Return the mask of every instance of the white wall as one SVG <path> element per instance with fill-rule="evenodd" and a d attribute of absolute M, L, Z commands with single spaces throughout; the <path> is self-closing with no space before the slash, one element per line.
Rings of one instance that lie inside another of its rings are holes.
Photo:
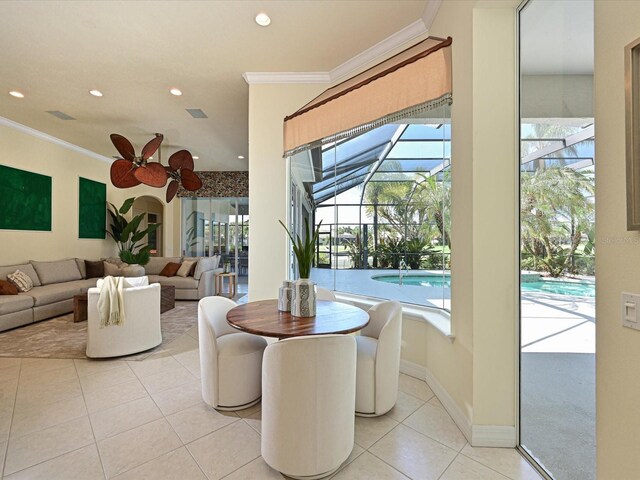
<path fill-rule="evenodd" d="M 286 197 L 288 189 L 287 180 L 286 161 L 282 158 L 283 150 L 283 118 L 295 111 L 325 89 L 327 85 L 301 84 L 274 84 L 272 85 L 251 85 L 249 93 L 249 169 L 251 181 L 249 187 L 250 246 L 249 265 L 249 297 L 251 301 L 275 298 L 282 281 L 287 278 L 287 259 L 286 234 L 277 220 L 286 221 Z"/>
<path fill-rule="evenodd" d="M 78 239 L 78 176 L 105 183 L 107 187 L 107 200 L 119 206 L 124 199 L 135 196 L 149 195 L 155 197 L 165 206 L 164 190 L 142 186 L 124 190 L 117 189 L 111 185 L 109 178 L 109 167 L 108 163 L 72 150 L 60 145 L 28 134 L 5 125 L 0 125 L 0 164 L 50 176 L 52 177 L 52 231 L 46 232 L 0 230 L 0 265 L 14 264 L 30 260 L 55 260 L 74 257 L 95 259 L 116 254 L 117 250 L 111 238 L 103 239 Z M 175 245 L 174 234 L 174 207 L 165 207 L 163 233 L 165 254 L 172 254 Z"/>
<path fill-rule="evenodd" d="M 620 317 L 621 291 L 640 293 L 640 233 L 626 231 L 625 117 L 624 98 L 624 46 L 640 36 L 640 1 L 595 1 L 595 78 L 596 172 L 596 241 L 597 245 L 596 266 L 596 391 L 597 479 L 634 479 L 640 476 L 640 457 L 638 453 L 638 440 L 640 429 L 640 376 L 638 372 L 640 353 L 640 332 L 622 327 Z"/>

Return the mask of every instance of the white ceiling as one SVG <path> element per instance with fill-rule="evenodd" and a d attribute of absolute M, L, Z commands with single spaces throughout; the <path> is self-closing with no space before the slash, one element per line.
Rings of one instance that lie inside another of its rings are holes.
<path fill-rule="evenodd" d="M 248 1 L 2 1 L 0 18 L 0 116 L 4 117 L 108 157 L 118 154 L 109 140 L 109 133 L 119 133 L 130 139 L 139 150 L 157 131 L 165 135 L 163 159 L 179 148 L 186 148 L 199 157 L 195 168 L 199 170 L 247 170 L 247 160 L 236 159 L 238 155 L 247 156 L 248 86 L 241 77 L 244 72 L 306 72 L 329 71 L 419 19 L 428 0 L 396 0 Z M 265 10 L 272 18 L 272 25 L 264 29 L 254 22 L 255 14 Z M 200 108 L 208 115 L 209 119 L 192 119 L 185 108 Z M 71 121 L 63 121 L 45 112 L 59 110 L 75 118 Z M 14 99 L 6 93 L 14 89 L 25 93 L 25 99 Z M 105 97 L 95 98 L 87 93 L 94 88 L 102 91 Z M 181 97 L 170 95 L 168 89 L 178 87 L 184 92 Z"/>
<path fill-rule="evenodd" d="M 522 10 L 520 23 L 521 37 L 521 72 L 526 75 L 578 74 L 583 75 L 593 74 L 594 56 L 594 0 L 533 0 Z"/>

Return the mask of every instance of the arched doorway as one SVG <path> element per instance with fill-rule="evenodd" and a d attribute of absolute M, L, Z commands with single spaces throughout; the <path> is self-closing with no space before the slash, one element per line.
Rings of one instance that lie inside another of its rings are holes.
<path fill-rule="evenodd" d="M 134 217 L 141 214 L 145 214 L 140 225 L 141 229 L 146 229 L 149 224 L 154 223 L 163 223 L 164 204 L 156 198 L 151 196 L 142 196 L 137 198 L 134 202 L 132 209 Z M 163 256 L 163 251 L 164 245 L 162 232 L 162 228 L 155 229 L 155 231 L 148 235 L 147 242 L 151 247 L 151 256 Z"/>

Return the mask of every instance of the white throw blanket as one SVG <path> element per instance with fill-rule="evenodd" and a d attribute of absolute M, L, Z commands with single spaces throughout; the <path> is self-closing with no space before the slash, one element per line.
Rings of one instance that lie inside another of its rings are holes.
<path fill-rule="evenodd" d="M 100 318 L 100 322 L 101 328 L 112 325 L 120 325 L 124 324 L 125 318 L 124 308 L 123 289 L 129 286 L 123 277 L 118 277 L 106 276 L 103 281 L 97 305 Z"/>

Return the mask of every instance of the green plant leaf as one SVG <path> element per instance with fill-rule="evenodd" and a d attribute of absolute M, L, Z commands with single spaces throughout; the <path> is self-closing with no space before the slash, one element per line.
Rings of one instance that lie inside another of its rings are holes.
<path fill-rule="evenodd" d="M 132 207 L 134 202 L 135 202 L 135 197 L 133 197 L 126 200 L 125 201 L 121 207 L 120 206 L 119 212 L 121 215 L 125 215 L 131 208 Z"/>

